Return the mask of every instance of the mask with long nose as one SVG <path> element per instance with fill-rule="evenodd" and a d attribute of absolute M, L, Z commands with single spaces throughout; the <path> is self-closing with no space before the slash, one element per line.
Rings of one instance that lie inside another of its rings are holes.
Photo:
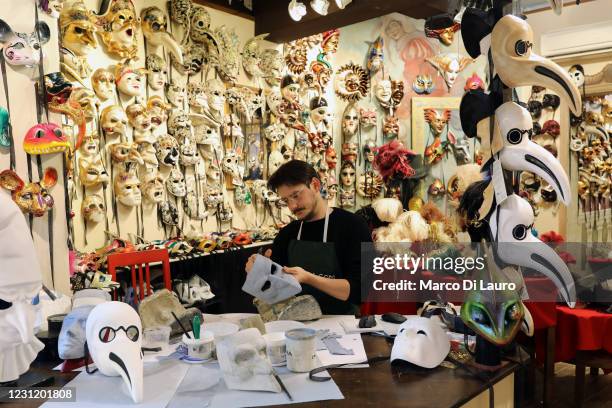
<path fill-rule="evenodd" d="M 86 336 L 89 353 L 96 366 L 103 375 L 114 377 L 120 376 L 127 387 L 132 400 L 137 404 L 143 401 L 143 355 L 141 350 L 142 336 L 142 324 L 138 314 L 131 306 L 122 302 L 112 301 L 99 304 L 91 311 L 86 324 Z"/>

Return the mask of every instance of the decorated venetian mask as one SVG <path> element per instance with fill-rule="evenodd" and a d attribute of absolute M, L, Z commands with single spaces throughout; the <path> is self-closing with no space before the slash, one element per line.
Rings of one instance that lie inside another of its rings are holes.
<path fill-rule="evenodd" d="M 156 6 L 144 8 L 141 12 L 142 29 L 145 38 L 153 47 L 163 46 L 171 52 L 174 58 L 182 64 L 183 60 L 180 47 L 174 38 L 167 30 L 168 23 L 165 15 L 163 11 Z"/>
<path fill-rule="evenodd" d="M 39 0 L 38 2 L 41 9 L 50 16 L 55 19 L 58 19 L 63 8 L 64 0 Z"/>
<path fill-rule="evenodd" d="M 391 116 L 387 116 L 389 117 L 385 117 L 383 125 L 383 133 L 386 138 L 396 138 L 399 134 L 399 122 L 397 117 Z"/>
<path fill-rule="evenodd" d="M 134 129 L 134 140 L 138 143 L 155 143 L 155 138 L 151 136 L 151 119 L 148 111 L 145 106 L 138 103 L 130 104 L 126 109 L 126 113 L 129 123 Z"/>
<path fill-rule="evenodd" d="M 95 94 L 90 90 L 86 88 L 76 88 L 72 90 L 72 91 L 68 99 L 68 105 L 77 107 L 79 110 L 81 115 L 84 115 L 85 122 L 91 122 L 96 115 L 96 103 Z"/>
<path fill-rule="evenodd" d="M 420 74 L 416 76 L 412 86 L 413 90 L 418 94 L 430 94 L 434 90 L 435 86 L 432 77 L 429 75 Z"/>
<path fill-rule="evenodd" d="M 86 56 L 98 46 L 95 34 L 97 28 L 94 22 L 94 16 L 92 12 L 88 10 L 83 2 L 76 1 L 63 8 L 59 18 L 61 45 L 76 55 L 81 57 Z"/>
<path fill-rule="evenodd" d="M 138 144 L 138 151 L 143 160 L 145 165 L 149 168 L 157 168 L 159 163 L 158 162 L 156 154 L 156 150 L 154 144 L 146 143 Z"/>
<path fill-rule="evenodd" d="M 327 102 L 325 98 L 320 97 L 316 97 L 311 100 L 310 105 L 310 117 L 313 125 L 316 130 L 323 132 L 327 132 L 329 124 L 331 123 L 331 115 L 329 111 L 329 107 Z"/>
<path fill-rule="evenodd" d="M 108 183 L 109 177 L 100 157 L 101 156 L 95 156 L 91 158 L 80 158 L 78 162 L 79 164 L 79 177 L 81 184 L 85 187 L 94 187 Z"/>
<path fill-rule="evenodd" d="M 191 131 L 191 122 L 187 114 L 181 110 L 175 110 L 170 113 L 168 121 L 168 132 L 178 139 L 182 139 L 184 138 L 191 139 L 192 136 Z"/>
<path fill-rule="evenodd" d="M 348 187 L 353 187 L 355 183 L 355 168 L 354 163 L 346 161 L 348 162 L 343 162 L 340 173 L 340 177 L 341 181 L 343 187 L 347 188 Z"/>
<path fill-rule="evenodd" d="M 149 114 L 153 128 L 155 128 L 166 122 L 168 118 L 168 112 L 170 109 L 170 105 L 164 102 L 164 100 L 161 96 L 155 95 L 151 96 L 147 102 L 147 110 Z"/>
<path fill-rule="evenodd" d="M 206 125 L 201 125 L 194 128 L 195 140 L 196 144 L 211 145 L 218 146 L 220 143 L 220 138 L 219 133 L 217 128 L 212 126 Z"/>
<path fill-rule="evenodd" d="M 86 138 L 84 142 L 81 146 L 79 150 L 83 156 L 92 157 L 98 154 L 99 150 L 99 139 L 92 134 Z"/>
<path fill-rule="evenodd" d="M 111 138 L 118 137 L 125 138 L 128 121 L 126 114 L 120 106 L 116 105 L 112 105 L 103 109 L 101 115 L 101 125 L 106 137 Z"/>
<path fill-rule="evenodd" d="M 355 105 L 349 104 L 345 109 L 343 114 L 342 121 L 342 130 L 344 138 L 350 138 L 356 134 L 358 129 L 359 123 L 359 116 L 358 111 Z"/>
<path fill-rule="evenodd" d="M 145 164 L 138 150 L 138 145 L 134 143 L 122 142 L 120 143 L 116 143 L 109 146 L 110 151 L 112 160 L 114 164 L 128 163 L 132 163 Z"/>
<path fill-rule="evenodd" d="M 101 28 L 100 35 L 102 40 L 110 54 L 123 58 L 135 58 L 138 47 L 138 35 L 140 24 L 135 8 L 131 0 L 111 0 L 102 4 L 102 8 L 99 13 L 98 24 Z"/>
<path fill-rule="evenodd" d="M 163 201 L 164 191 L 164 180 L 158 172 L 155 171 L 146 173 L 141 179 L 141 189 L 145 199 L 146 200 L 152 203 L 160 203 Z"/>
<path fill-rule="evenodd" d="M 129 96 L 139 96 L 143 88 L 144 70 L 131 68 L 129 65 L 120 64 L 115 65 L 115 80 L 117 88 L 121 94 Z"/>
<path fill-rule="evenodd" d="M 270 87 L 277 87 L 281 83 L 282 77 L 282 72 L 284 65 L 283 56 L 278 50 L 274 49 L 267 49 L 262 52 L 261 61 L 260 67 L 263 73 L 264 78 Z"/>
<path fill-rule="evenodd" d="M 368 198 L 373 199 L 379 196 L 382 190 L 383 182 L 381 176 L 370 171 L 369 171 L 359 176 L 357 183 L 357 192 L 360 196 Z"/>
<path fill-rule="evenodd" d="M 31 214 L 36 217 L 42 217 L 54 204 L 53 198 L 48 191 L 57 183 L 57 172 L 54 168 L 50 167 L 45 170 L 44 175 L 40 182 L 34 182 L 26 184 L 13 170 L 5 170 L 0 173 L 0 186 L 10 191 L 13 200 L 24 213 Z"/>
<path fill-rule="evenodd" d="M 200 159 L 199 153 L 198 153 L 196 144 L 192 142 L 191 143 L 189 139 L 185 139 L 180 146 L 179 151 L 180 155 L 179 160 L 180 164 L 184 166 L 193 166 L 197 164 Z"/>
<path fill-rule="evenodd" d="M 326 150 L 325 154 L 325 158 L 328 169 L 332 170 L 336 168 L 337 162 L 337 153 L 333 146 L 329 146 Z"/>
<path fill-rule="evenodd" d="M 185 87 L 179 84 L 172 83 L 168 83 L 166 86 L 166 95 L 170 103 L 173 107 L 182 109 L 184 106 L 184 102 L 186 98 L 186 92 Z"/>
<path fill-rule="evenodd" d="M 22 33 L 14 32 L 11 28 L 5 21 L 0 19 L 0 40 L 3 44 L 3 51 L 5 59 L 9 64 L 14 65 L 33 66 L 39 64 L 40 60 L 40 50 L 42 46 L 50 40 L 50 30 L 48 26 L 45 22 L 41 22 L 37 23 L 32 33 Z"/>
<path fill-rule="evenodd" d="M 146 61 L 147 77 L 147 81 L 150 88 L 154 90 L 158 91 L 164 88 L 166 83 L 166 72 L 165 63 L 163 59 L 159 56 L 155 54 L 147 56 Z"/>
<path fill-rule="evenodd" d="M 184 175 L 179 169 L 173 168 L 170 173 L 165 183 L 167 189 L 169 193 L 176 197 L 183 197 L 187 194 L 187 189 Z"/>
<path fill-rule="evenodd" d="M 283 107 L 282 104 L 283 100 L 282 96 L 279 91 L 273 90 L 266 97 L 266 102 L 268 107 L 273 114 L 277 117 L 281 117 L 283 113 L 282 111 Z"/>
<path fill-rule="evenodd" d="M 169 135 L 165 135 L 158 138 L 158 140 L 155 144 L 157 158 L 160 164 L 166 166 L 173 167 L 177 164 L 179 157 L 178 144 L 177 140 L 173 137 Z"/>
<path fill-rule="evenodd" d="M 204 109 L 207 105 L 206 93 L 205 92 L 205 87 L 203 83 L 190 82 L 188 85 L 188 100 L 189 106 L 198 110 Z"/>
<path fill-rule="evenodd" d="M 385 107 L 389 105 L 390 103 L 392 93 L 391 86 L 391 80 L 382 80 L 374 86 L 375 95 L 381 106 Z"/>
<path fill-rule="evenodd" d="M 376 149 L 377 147 L 375 142 L 371 140 L 368 140 L 364 143 L 363 148 L 363 152 L 365 160 L 368 163 L 373 164 L 376 153 Z"/>
<path fill-rule="evenodd" d="M 129 207 L 137 206 L 141 204 L 142 197 L 140 189 L 140 182 L 137 177 L 133 172 L 121 172 L 115 176 L 114 187 L 115 196 L 119 202 Z"/>
<path fill-rule="evenodd" d="M 206 41 L 210 36 L 210 29 L 211 19 L 210 15 L 207 10 L 203 7 L 193 7 L 191 14 L 191 19 L 190 36 L 193 41 L 202 43 Z"/>
<path fill-rule="evenodd" d="M 226 99 L 225 96 L 225 87 L 221 81 L 217 79 L 212 79 L 207 82 L 205 89 L 206 97 L 208 101 L 208 105 L 211 110 L 221 113 L 224 111 Z"/>
<path fill-rule="evenodd" d="M 383 49 L 384 47 L 384 41 L 381 35 L 371 45 L 368 57 L 367 67 L 371 75 L 376 73 L 383 67 L 384 59 Z"/>
<path fill-rule="evenodd" d="M 568 71 L 571 79 L 574 84 L 579 88 L 583 86 L 585 81 L 585 79 L 584 68 L 580 65 L 573 65 Z"/>
<path fill-rule="evenodd" d="M 372 109 L 367 109 L 361 108 L 359 109 L 360 123 L 363 128 L 364 128 L 368 129 L 377 125 L 377 115 L 376 110 Z"/>
<path fill-rule="evenodd" d="M 281 85 L 281 94 L 284 99 L 289 102 L 295 104 L 299 104 L 299 94 L 300 88 L 299 81 L 295 77 L 290 75 L 286 75 L 283 79 Z"/>
<path fill-rule="evenodd" d="M 441 112 L 434 109 L 427 108 L 424 113 L 426 122 L 429 123 L 431 131 L 434 136 L 439 137 L 442 133 L 449 122 L 451 118 L 451 111 L 447 109 Z"/>
<path fill-rule="evenodd" d="M 358 155 L 358 148 L 356 144 L 352 143 L 348 142 L 350 143 L 343 143 L 342 146 L 342 153 L 341 157 L 343 162 L 348 162 L 355 163 L 356 160 Z"/>
<path fill-rule="evenodd" d="M 99 68 L 92 74 L 91 80 L 92 86 L 96 95 L 101 101 L 105 101 L 112 98 L 115 94 L 115 83 L 113 74 L 105 68 Z"/>
<path fill-rule="evenodd" d="M 368 73 L 361 67 L 352 63 L 349 63 L 339 68 L 335 78 L 335 92 L 342 100 L 354 102 L 366 96 L 369 90 L 370 82 Z"/>
<path fill-rule="evenodd" d="M 485 89 L 485 85 L 483 80 L 475 73 L 473 73 L 472 76 L 467 79 L 464 88 L 465 91 L 481 89 L 484 91 Z"/>
<path fill-rule="evenodd" d="M 469 64 L 473 62 L 472 58 L 463 57 L 458 54 L 440 54 L 426 59 L 444 78 L 446 84 L 449 90 L 451 89 L 461 71 Z"/>
<path fill-rule="evenodd" d="M 85 220 L 92 223 L 96 224 L 103 221 L 106 217 L 106 208 L 103 200 L 101 196 L 97 194 L 86 195 L 81 204 L 81 213 Z"/>

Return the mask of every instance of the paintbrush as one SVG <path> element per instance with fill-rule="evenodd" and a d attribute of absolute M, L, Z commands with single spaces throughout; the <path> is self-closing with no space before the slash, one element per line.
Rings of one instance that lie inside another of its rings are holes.
<path fill-rule="evenodd" d="M 293 401 L 293 399 L 282 381 L 274 369 L 272 369 L 272 373 L 275 378 L 279 384 L 284 393 L 286 394 L 290 401 Z"/>

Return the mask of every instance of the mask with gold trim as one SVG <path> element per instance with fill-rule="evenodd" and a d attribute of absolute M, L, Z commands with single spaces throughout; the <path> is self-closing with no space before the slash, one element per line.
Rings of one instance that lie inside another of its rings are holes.
<path fill-rule="evenodd" d="M 104 133 L 107 138 L 112 138 L 119 137 L 123 140 L 126 136 L 126 130 L 128 122 L 127 116 L 122 108 L 117 105 L 111 105 L 103 109 L 100 116 L 101 126 Z"/>
<path fill-rule="evenodd" d="M 67 101 L 69 105 L 77 107 L 77 108 L 84 117 L 86 122 L 91 122 L 96 116 L 96 105 L 97 103 L 95 95 L 92 91 L 86 88 L 74 88 L 69 97 Z"/>
<path fill-rule="evenodd" d="M 449 91 L 456 81 L 459 75 L 467 66 L 474 61 L 471 58 L 462 56 L 458 54 L 447 53 L 449 54 L 440 54 L 426 59 L 426 61 L 432 65 L 444 79 Z"/>
<path fill-rule="evenodd" d="M 182 64 L 183 62 L 181 50 L 179 45 L 172 35 L 167 31 L 168 23 L 165 13 L 159 8 L 154 6 L 145 8 L 141 12 L 141 17 L 142 29 L 144 36 L 148 43 L 154 47 L 163 46 L 170 51 L 174 58 Z"/>
<path fill-rule="evenodd" d="M 177 140 L 173 137 L 169 135 L 164 135 L 159 137 L 157 142 L 155 144 L 157 158 L 160 164 L 166 166 L 170 167 L 174 167 L 177 163 L 179 158 L 178 144 Z"/>
<path fill-rule="evenodd" d="M 346 101 L 355 102 L 367 95 L 370 85 L 370 81 L 368 73 L 360 66 L 350 63 L 339 68 L 336 74 L 335 81 L 335 91 L 337 96 Z"/>
<path fill-rule="evenodd" d="M 79 164 L 79 180 L 84 187 L 95 187 L 100 185 L 104 185 L 109 182 L 109 176 L 103 164 L 100 155 L 89 158 L 81 157 L 78 162 Z"/>
<path fill-rule="evenodd" d="M 154 203 L 160 203 L 163 201 L 164 193 L 164 181 L 160 174 L 156 171 L 152 172 L 147 172 L 141 179 L 141 188 L 144 195 L 145 200 Z"/>
<path fill-rule="evenodd" d="M 145 164 L 138 150 L 138 146 L 136 143 L 122 142 L 120 143 L 116 143 L 109 146 L 112 161 L 116 164 L 123 164 L 132 163 Z"/>
<path fill-rule="evenodd" d="M 143 104 L 135 103 L 130 105 L 125 109 L 129 124 L 134 128 L 133 136 L 136 143 L 155 143 L 156 137 L 152 135 L 151 128 L 151 119 L 147 109 Z"/>
<path fill-rule="evenodd" d="M 115 176 L 114 185 L 114 189 L 115 195 L 118 201 L 128 207 L 132 207 L 140 205 L 142 200 L 142 195 L 140 189 L 140 182 L 137 177 L 133 172 L 121 172 Z"/>
<path fill-rule="evenodd" d="M 92 133 L 86 138 L 84 142 L 79 149 L 82 156 L 90 158 L 99 154 L 99 139 L 97 134 Z"/>
<path fill-rule="evenodd" d="M 419 74 L 415 77 L 412 85 L 412 89 L 419 95 L 424 94 L 430 94 L 435 88 L 431 75 Z"/>
<path fill-rule="evenodd" d="M 34 182 L 26 184 L 13 170 L 5 170 L 0 173 L 0 186 L 10 191 L 13 200 L 24 213 L 31 214 L 36 217 L 40 217 L 53 207 L 54 203 L 53 197 L 49 194 L 49 190 L 56 184 L 58 175 L 56 170 L 49 166 L 45 171 L 41 182 Z"/>
<path fill-rule="evenodd" d="M 115 82 L 118 90 L 121 94 L 132 97 L 140 95 L 143 87 L 144 77 L 143 79 L 146 70 L 142 69 L 136 69 L 131 67 L 128 60 L 126 63 L 120 63 L 115 66 Z"/>
<path fill-rule="evenodd" d="M 102 2 L 102 7 L 99 13 L 97 23 L 100 28 L 100 36 L 109 53 L 120 58 L 135 58 L 138 48 L 138 37 L 140 25 L 140 21 L 136 14 L 135 7 L 131 0 L 111 0 L 106 2 Z"/>
<path fill-rule="evenodd" d="M 85 220 L 92 223 L 96 224 L 103 221 L 106 217 L 106 208 L 103 200 L 101 196 L 97 194 L 93 194 L 91 195 L 87 195 L 83 200 L 81 204 L 81 213 Z"/>
<path fill-rule="evenodd" d="M 85 4 L 81 1 L 76 1 L 64 7 L 59 17 L 59 33 L 61 46 L 69 52 L 63 53 L 62 60 L 70 74 L 75 73 L 79 78 L 74 79 L 83 79 L 90 75 L 92 69 L 87 60 L 87 56 L 99 46 L 95 35 L 97 29 L 93 12 L 86 8 Z"/>
<path fill-rule="evenodd" d="M 115 85 L 114 76 L 111 72 L 104 68 L 98 68 L 93 74 L 91 78 L 92 86 L 96 95 L 101 101 L 105 101 L 111 98 L 115 95 Z"/>
<path fill-rule="evenodd" d="M 165 103 L 164 99 L 160 96 L 155 95 L 151 96 L 147 102 L 147 110 L 150 116 L 151 122 L 153 127 L 159 126 L 166 122 L 168 118 L 168 113 L 171 107 L 169 104 Z"/>
<path fill-rule="evenodd" d="M 149 87 L 156 91 L 162 90 L 165 86 L 166 82 L 166 77 L 167 71 L 165 67 L 166 63 L 160 56 L 154 54 L 146 56 L 147 82 Z"/>

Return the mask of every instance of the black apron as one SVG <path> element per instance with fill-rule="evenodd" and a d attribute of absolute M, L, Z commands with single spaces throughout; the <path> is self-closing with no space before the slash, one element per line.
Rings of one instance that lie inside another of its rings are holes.
<path fill-rule="evenodd" d="M 289 266 L 298 266 L 316 275 L 332 279 L 339 278 L 344 278 L 336 255 L 335 244 L 332 242 L 327 242 L 327 235 L 329 220 L 329 216 L 332 210 L 328 210 L 326 214 L 322 242 L 314 241 L 302 241 L 301 236 L 303 221 L 301 222 L 297 238 L 290 241 L 288 247 L 288 258 Z M 301 295 L 309 294 L 313 296 L 318 302 L 324 315 L 341 314 L 355 314 L 359 307 L 352 304 L 347 301 L 343 301 L 327 294 L 307 284 L 303 284 Z"/>

